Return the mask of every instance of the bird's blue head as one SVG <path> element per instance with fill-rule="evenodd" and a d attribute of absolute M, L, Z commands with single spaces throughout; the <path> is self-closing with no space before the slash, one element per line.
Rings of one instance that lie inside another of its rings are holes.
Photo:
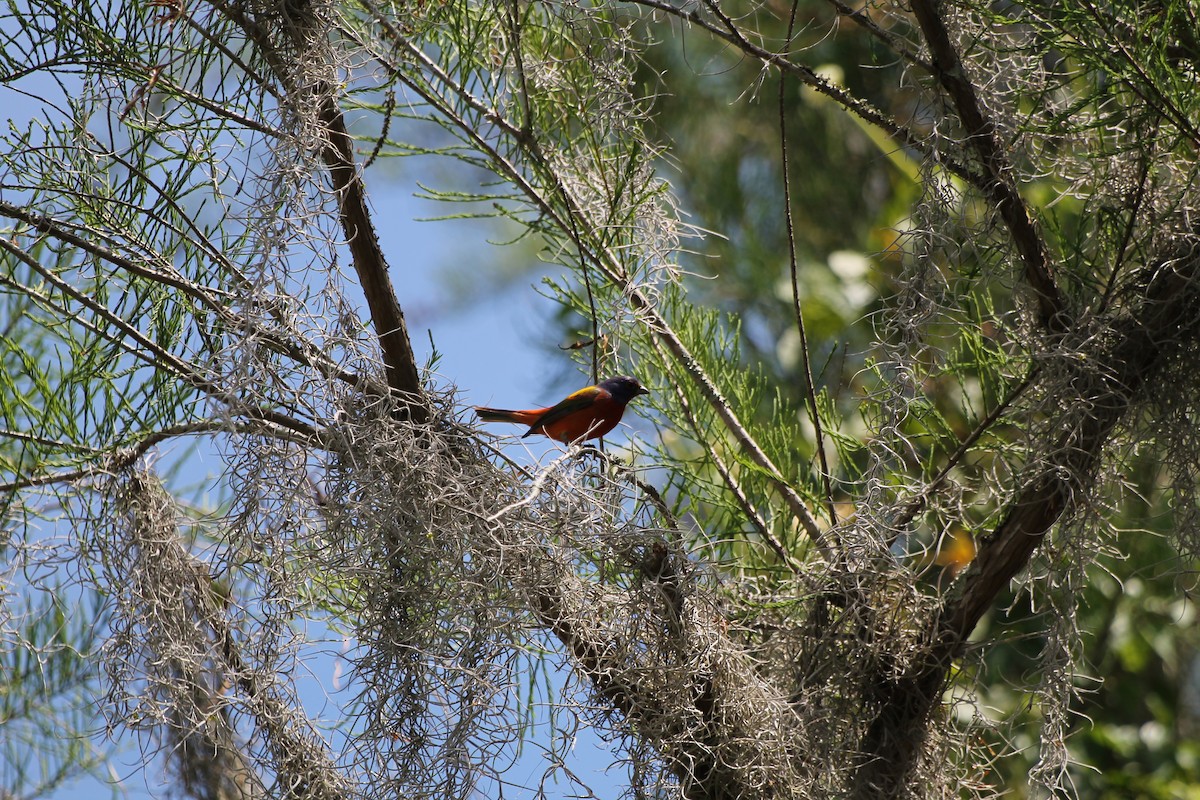
<path fill-rule="evenodd" d="M 599 387 L 609 392 L 614 398 L 622 403 L 628 403 L 637 396 L 650 393 L 634 377 L 620 376 L 607 379 L 598 384 Z"/>

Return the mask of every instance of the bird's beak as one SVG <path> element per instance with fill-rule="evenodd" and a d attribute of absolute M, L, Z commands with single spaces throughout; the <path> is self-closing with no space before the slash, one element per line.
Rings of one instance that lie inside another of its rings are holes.
<path fill-rule="evenodd" d="M 635 392 L 635 396 L 651 394 L 649 390 L 643 387 L 639 387 L 637 391 Z"/>

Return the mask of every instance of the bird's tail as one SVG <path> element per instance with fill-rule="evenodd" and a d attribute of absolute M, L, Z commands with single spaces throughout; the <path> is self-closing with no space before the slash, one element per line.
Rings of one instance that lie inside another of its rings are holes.
<path fill-rule="evenodd" d="M 475 407 L 475 411 L 481 420 L 487 422 L 510 422 L 528 425 L 532 425 L 540 415 L 541 411 L 529 410 L 509 410 L 484 407 Z"/>

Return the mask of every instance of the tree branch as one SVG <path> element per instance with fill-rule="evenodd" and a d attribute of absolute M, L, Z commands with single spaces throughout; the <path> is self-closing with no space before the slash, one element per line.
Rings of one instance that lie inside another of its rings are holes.
<path fill-rule="evenodd" d="M 792 717 L 786 702 L 755 671 L 752 659 L 729 637 L 719 616 L 701 612 L 669 590 L 663 593 L 662 606 L 652 612 L 663 619 L 662 636 L 651 641 L 628 639 L 628 598 L 600 596 L 569 570 L 547 565 L 551 573 L 541 575 L 531 604 L 536 617 L 569 651 L 578 670 L 590 681 L 595 691 L 623 715 L 627 724 L 639 735 L 655 746 L 680 782 L 684 797 L 696 800 L 783 796 L 787 792 L 774 793 L 768 788 L 790 787 L 788 775 L 797 769 L 794 752 L 779 739 Z M 683 664 L 678 680 L 658 681 L 664 656 Z M 642 661 L 642 654 L 651 654 L 653 668 Z M 669 568 L 661 580 L 677 580 Z"/>
<path fill-rule="evenodd" d="M 227 299 L 229 292 L 200 284 L 179 273 L 169 262 L 130 258 L 79 233 L 78 228 L 97 239 L 105 238 L 102 232 L 76 225 L 0 200 L 0 215 L 28 224 L 39 232 L 63 242 L 108 264 L 117 269 L 176 290 L 200 304 L 233 329 L 260 337 L 268 347 L 316 370 L 326 377 L 340 380 L 352 386 L 361 387 L 366 379 L 339 366 L 311 343 L 303 339 L 290 339 L 278 331 L 264 327 L 256 321 L 234 311 Z M 213 247 L 204 241 L 200 242 L 242 288 L 250 288 L 250 282 Z M 285 315 L 269 303 L 265 308 L 281 325 L 285 323 Z"/>
<path fill-rule="evenodd" d="M 973 182 L 996 208 L 1009 231 L 1024 266 L 1025 280 L 1035 291 L 1039 321 L 1053 332 L 1062 332 L 1067 326 L 1068 308 L 1055 280 L 1043 241 L 1015 184 L 1011 167 L 998 141 L 996 128 L 980 104 L 973 84 L 953 44 L 937 7 L 938 0 L 913 0 L 912 8 L 929 47 L 936 76 L 953 101 L 966 134 L 968 144 L 975 152 L 985 172 L 984 180 Z"/>
<path fill-rule="evenodd" d="M 418 423 L 428 420 L 429 414 L 404 316 L 390 279 L 388 265 L 374 228 L 361 175 L 355 165 L 352 140 L 345 126 L 344 116 L 333 97 L 327 95 L 322 101 L 320 117 L 328 136 L 328 145 L 322 153 L 339 201 L 339 218 L 352 255 L 352 261 L 367 303 L 383 355 L 388 385 L 400 403 L 405 416 Z"/>
<path fill-rule="evenodd" d="M 175 375 L 192 387 L 227 406 L 232 414 L 258 420 L 288 429 L 315 443 L 319 438 L 316 428 L 309 423 L 272 408 L 257 405 L 231 392 L 191 365 L 182 357 L 167 350 L 141 332 L 137 327 L 65 281 L 53 271 L 48 269 L 9 239 L 0 236 L 0 251 L 8 252 L 39 274 L 61 294 L 92 314 L 105 325 L 82 318 L 70 307 L 42 291 L 0 275 L 0 282 L 8 285 L 47 308 L 57 312 L 98 337 L 114 343 L 150 367 Z"/>
<path fill-rule="evenodd" d="M 1145 293 L 1135 309 L 1110 319 L 1108 334 L 1088 337 L 1089 352 L 1065 361 L 1072 373 L 1058 377 L 1056 385 L 1070 388 L 1070 395 L 1061 397 L 1058 406 L 1070 410 L 1057 420 L 1058 430 L 1046 447 L 1046 456 L 993 533 L 982 541 L 977 555 L 928 627 L 929 650 L 906 674 L 896 677 L 880 673 L 871 692 L 880 709 L 861 739 L 856 794 L 860 799 L 897 796 L 907 781 L 926 734 L 927 722 L 940 699 L 952 665 L 977 624 L 1011 580 L 1025 567 L 1053 524 L 1080 504 L 1115 427 L 1139 404 L 1146 386 L 1152 385 L 1168 350 L 1200 339 L 1200 254 L 1193 243 L 1183 241 L 1177 251 L 1145 270 Z"/>
<path fill-rule="evenodd" d="M 837 509 L 827 457 L 816 388 L 813 378 L 809 345 L 800 298 L 795 225 L 791 204 L 792 200 L 786 105 L 786 74 L 781 73 L 778 88 L 777 103 L 780 138 L 780 156 L 785 220 L 788 246 L 788 261 L 793 311 L 799 339 L 801 360 L 805 381 L 805 391 L 810 419 L 814 429 L 814 447 L 818 455 L 830 526 L 835 528 L 838 523 Z M 792 0 L 785 45 L 790 47 L 796 21 L 798 0 Z"/>
<path fill-rule="evenodd" d="M 347 130 L 334 88 L 327 85 L 297 87 L 291 77 L 291 67 L 265 30 L 234 4 L 213 0 L 214 6 L 245 31 L 288 93 L 309 92 L 313 95 L 309 104 L 296 99 L 299 107 L 311 107 L 313 101 L 318 106 L 317 117 L 326 133 L 326 143 L 319 154 L 329 170 L 331 183 L 338 199 L 339 221 L 351 252 L 352 262 L 365 297 L 383 357 L 388 385 L 398 405 L 397 413 L 418 423 L 429 419 L 429 411 L 403 313 L 390 280 L 387 262 L 375 232 L 362 178 L 355 162 L 352 139 Z M 319 20 L 300 16 L 313 10 L 306 4 L 297 4 L 288 8 L 296 15 L 289 27 L 295 52 L 306 52 L 305 36 L 326 36 Z"/>

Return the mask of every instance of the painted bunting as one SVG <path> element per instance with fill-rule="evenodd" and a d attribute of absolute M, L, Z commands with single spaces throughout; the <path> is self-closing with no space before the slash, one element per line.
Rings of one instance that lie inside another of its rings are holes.
<path fill-rule="evenodd" d="M 480 419 L 486 422 L 511 422 L 528 425 L 529 429 L 523 436 L 538 433 L 567 444 L 600 437 L 608 433 L 620 422 L 627 404 L 638 395 L 650 394 L 635 378 L 624 376 L 607 379 L 596 385 L 580 389 L 553 406 L 547 408 L 523 410 L 507 410 L 476 406 L 475 410 Z"/>

